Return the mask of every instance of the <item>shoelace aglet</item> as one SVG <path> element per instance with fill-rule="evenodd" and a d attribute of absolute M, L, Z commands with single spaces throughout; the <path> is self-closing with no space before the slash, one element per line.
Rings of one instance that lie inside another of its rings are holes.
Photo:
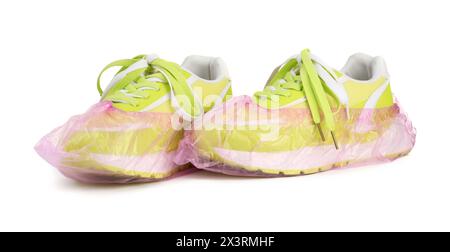
<path fill-rule="evenodd" d="M 320 125 L 320 123 L 317 123 L 316 125 L 317 127 L 322 140 L 325 141 L 325 137 Z"/>
<path fill-rule="evenodd" d="M 335 135 L 333 131 L 331 131 L 331 135 L 336 149 L 337 151 L 339 148 L 339 146 L 336 139 Z"/>

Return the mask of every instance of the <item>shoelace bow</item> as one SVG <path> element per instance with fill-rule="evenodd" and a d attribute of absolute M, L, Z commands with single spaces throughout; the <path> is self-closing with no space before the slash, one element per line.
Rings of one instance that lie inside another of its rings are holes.
<path fill-rule="evenodd" d="M 101 71 L 97 80 L 97 89 L 102 97 L 104 93 L 101 87 L 101 77 L 103 73 L 112 67 L 121 67 L 112 83 L 107 95 L 107 99 L 115 103 L 124 103 L 137 107 L 143 99 L 149 98 L 153 91 L 159 91 L 161 83 L 169 85 L 171 92 L 171 101 L 172 105 L 180 115 L 184 119 L 189 121 L 200 116 L 203 112 L 202 104 L 197 100 L 191 88 L 187 82 L 182 70 L 177 64 L 160 59 L 156 56 L 152 55 L 150 56 L 140 55 L 134 58 L 115 61 L 109 64 Z"/>
<path fill-rule="evenodd" d="M 323 113 L 323 123 L 330 132 L 336 149 L 339 148 L 335 135 L 335 122 L 332 110 L 322 83 L 311 56 L 310 51 L 307 49 L 302 51 L 301 55 L 297 60 L 297 71 L 291 69 L 281 78 L 276 82 L 268 86 L 262 91 L 255 94 L 256 97 L 263 97 L 268 99 L 272 99 L 273 95 L 286 96 L 291 95 L 289 90 L 304 91 L 304 92 L 314 123 L 317 127 L 323 141 L 325 141 L 325 136 L 321 127 L 322 120 L 321 113 Z M 325 67 L 321 64 L 318 64 L 325 70 L 328 75 L 333 71 Z"/>

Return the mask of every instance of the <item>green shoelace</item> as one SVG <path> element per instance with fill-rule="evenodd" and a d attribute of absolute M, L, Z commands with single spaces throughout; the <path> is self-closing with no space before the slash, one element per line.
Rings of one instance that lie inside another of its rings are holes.
<path fill-rule="evenodd" d="M 126 72 L 129 67 L 138 65 L 137 69 L 130 70 L 122 77 L 114 83 L 105 96 L 106 99 L 116 103 L 124 103 L 135 107 L 139 105 L 144 99 L 148 99 L 153 91 L 159 91 L 161 83 L 169 85 L 171 92 L 171 99 L 172 105 L 180 115 L 187 120 L 191 120 L 200 116 L 203 112 L 202 104 L 196 99 L 192 89 L 188 84 L 184 75 L 181 67 L 177 64 L 160 59 L 155 56 L 150 56 L 140 55 L 131 59 L 127 59 L 115 61 L 107 65 L 100 73 L 97 80 L 97 88 L 100 95 L 104 97 L 104 92 L 101 86 L 101 75 L 112 67 L 122 67 L 116 75 Z"/>
<path fill-rule="evenodd" d="M 320 125 L 323 123 L 328 131 L 330 131 L 336 150 L 339 146 L 334 133 L 336 128 L 333 113 L 321 80 L 315 68 L 309 49 L 306 49 L 301 52 L 300 58 L 297 65 L 299 67 L 297 71 L 291 71 L 293 66 L 289 65 L 285 66 L 281 69 L 274 76 L 278 81 L 268 86 L 262 91 L 255 94 L 256 97 L 264 97 L 270 100 L 273 95 L 286 96 L 290 95 L 290 90 L 303 91 L 305 95 L 314 123 L 317 127 L 323 141 L 326 141 L 325 136 Z M 288 72 L 283 76 L 278 76 L 286 71 Z M 323 121 L 322 119 L 321 112 L 323 115 Z"/>

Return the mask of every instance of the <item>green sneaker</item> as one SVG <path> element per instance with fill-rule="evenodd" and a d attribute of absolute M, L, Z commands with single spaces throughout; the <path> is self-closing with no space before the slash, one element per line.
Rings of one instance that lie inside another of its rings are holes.
<path fill-rule="evenodd" d="M 199 168 L 232 175 L 249 176 L 275 176 L 309 174 L 351 164 L 375 163 L 394 159 L 410 152 L 415 142 L 415 130 L 412 125 L 393 98 L 389 76 L 384 60 L 379 57 L 372 57 L 362 54 L 353 55 L 341 72 L 330 67 L 317 57 L 304 50 L 300 55 L 290 58 L 274 71 L 263 91 L 257 93 L 252 97 L 235 97 L 222 106 L 207 113 L 202 120 L 202 127 L 196 129 L 187 140 L 192 150 L 185 152 L 188 160 Z"/>
<path fill-rule="evenodd" d="M 36 147 L 38 153 L 68 177 L 84 182 L 93 183 L 122 183 L 154 181 L 167 178 L 189 167 L 175 164 L 173 159 L 179 143 L 183 136 L 182 126 L 203 115 L 203 113 L 221 104 L 232 95 L 231 83 L 225 63 L 221 59 L 199 56 L 189 56 L 181 65 L 161 59 L 153 55 L 147 56 L 142 55 L 135 58 L 115 61 L 105 67 L 98 78 L 97 87 L 101 97 L 101 102 L 95 105 L 85 114 L 73 117 L 70 121 L 41 140 Z M 111 67 L 121 68 L 104 92 L 101 87 L 100 82 L 102 74 Z"/>

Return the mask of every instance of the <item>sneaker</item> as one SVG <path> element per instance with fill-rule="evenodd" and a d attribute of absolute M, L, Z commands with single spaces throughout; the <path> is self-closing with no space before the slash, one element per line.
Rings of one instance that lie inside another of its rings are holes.
<path fill-rule="evenodd" d="M 73 117 L 69 121 L 46 136 L 37 144 L 36 149 L 39 154 L 68 177 L 82 182 L 93 183 L 123 183 L 155 181 L 170 177 L 190 167 L 189 165 L 180 166 L 174 163 L 173 159 L 179 143 L 183 136 L 183 125 L 201 116 L 205 112 L 221 104 L 232 92 L 230 80 L 225 63 L 221 59 L 199 56 L 190 56 L 180 65 L 159 58 L 153 55 L 115 61 L 104 68 L 97 81 L 97 88 L 102 97 L 100 102 L 91 107 L 85 114 Z M 107 88 L 103 91 L 100 84 L 101 75 L 111 67 L 121 67 Z"/>
<path fill-rule="evenodd" d="M 276 68 L 263 91 L 257 93 L 252 97 L 236 97 L 205 115 L 199 127 L 190 133 L 183 143 L 183 156 L 198 168 L 232 175 L 253 176 L 283 176 L 309 174 L 328 170 L 332 168 L 394 160 L 409 153 L 414 146 L 416 133 L 414 128 L 392 95 L 389 75 L 384 60 L 380 57 L 373 57 L 363 54 L 356 54 L 350 57 L 341 72 L 329 67 L 308 50 L 304 50 L 301 54 L 290 58 L 280 66 Z"/>

